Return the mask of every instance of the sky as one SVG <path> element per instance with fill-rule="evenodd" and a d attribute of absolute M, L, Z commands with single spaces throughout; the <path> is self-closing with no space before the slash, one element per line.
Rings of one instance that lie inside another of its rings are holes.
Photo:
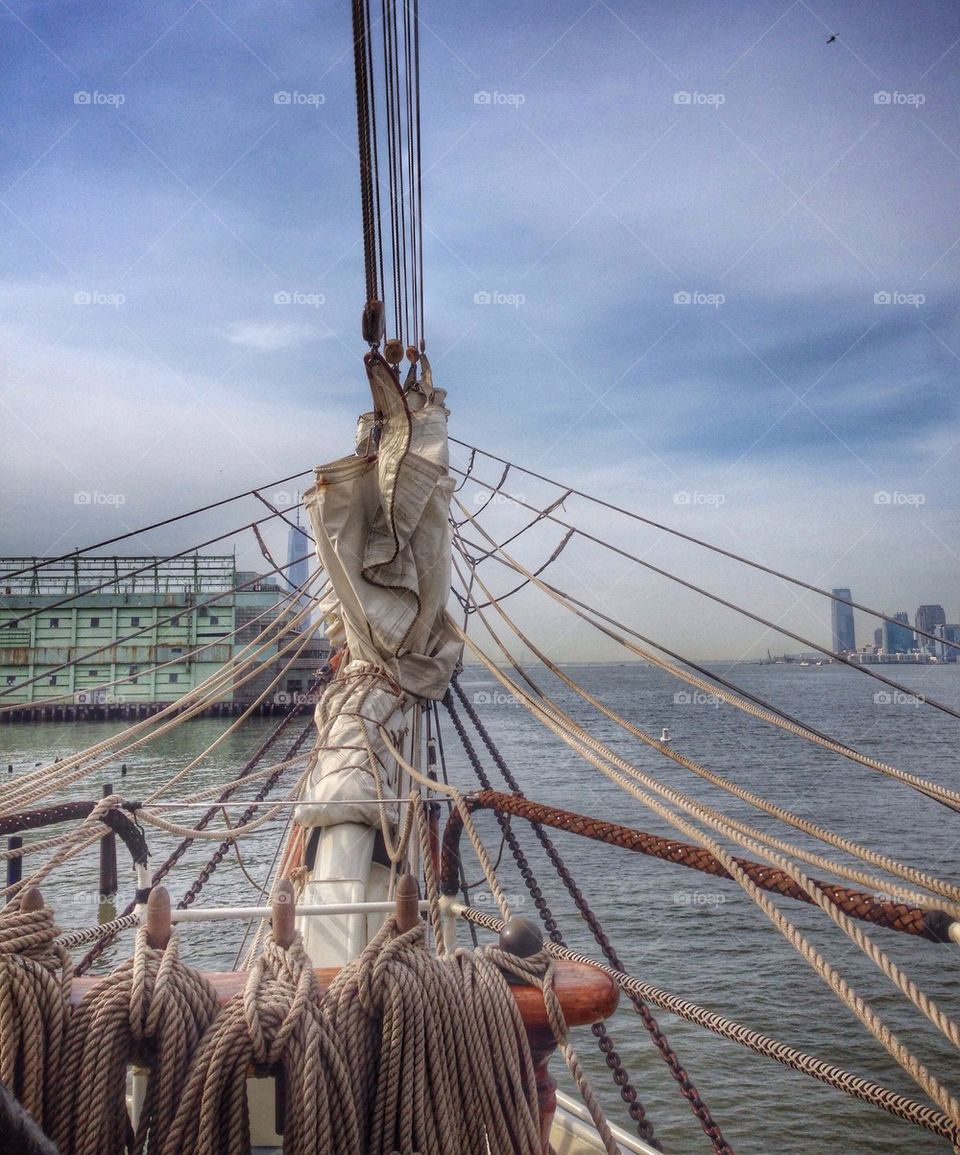
<path fill-rule="evenodd" d="M 938 602 L 960 620 L 957 526 L 960 212 L 960 9 L 949 3 L 558 3 L 542 5 L 421 0 L 426 336 L 437 383 L 448 390 L 452 435 L 508 460 L 821 586 L 852 587 L 855 599 L 889 612 Z M 351 452 L 356 415 L 368 406 L 358 318 L 364 301 L 349 5 L 205 0 L 108 5 L 0 0 L 0 87 L 7 114 L 0 126 L 0 438 L 4 460 L 0 553 L 57 554 L 259 485 L 275 502 L 293 504 L 296 487 L 275 480 Z M 684 653 L 733 659 L 804 648 L 600 548 L 575 539 L 544 577 Z M 830 603 L 571 497 L 556 516 L 827 645 Z M 567 660 L 613 657 L 614 648 L 527 590 L 511 602 L 536 639 Z M 169 553 L 259 516 L 252 502 L 142 535 L 120 548 L 129 553 Z M 562 492 L 513 470 L 483 519 L 491 533 L 512 532 Z M 549 558 L 565 530 L 547 522 L 516 544 L 516 557 L 535 568 Z M 235 543 L 244 567 L 264 565 L 248 535 Z M 496 484 L 501 465 L 478 457 L 473 477 Z M 489 562 L 485 579 L 498 593 L 516 581 Z M 875 622 L 857 613 L 858 642 L 870 642 Z M 482 490 L 471 481 L 459 496 L 478 509 Z M 285 529 L 267 532 L 269 547 L 283 555 Z"/>

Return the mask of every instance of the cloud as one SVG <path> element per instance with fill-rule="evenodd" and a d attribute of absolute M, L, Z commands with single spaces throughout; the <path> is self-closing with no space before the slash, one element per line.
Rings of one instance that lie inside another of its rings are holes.
<path fill-rule="evenodd" d="M 485 23 L 462 6 L 439 6 L 428 18 L 422 89 L 427 347 L 459 437 L 672 522 L 748 543 L 756 556 L 812 576 L 832 565 L 831 580 L 899 606 L 942 600 L 955 618 L 960 588 L 940 541 L 955 542 L 958 326 L 954 125 L 960 80 L 942 50 L 960 34 L 960 14 L 946 5 L 850 17 L 842 34 L 856 54 L 825 51 L 816 16 L 796 5 L 765 36 L 762 6 L 679 5 L 650 23 L 638 12 L 528 5 L 521 20 L 506 0 L 491 0 Z M 90 539 L 69 500 L 75 488 L 130 492 L 121 516 L 146 521 L 350 451 L 355 414 L 369 407 L 359 320 L 364 292 L 349 16 L 280 5 L 266 23 L 255 0 L 241 0 L 219 19 L 201 4 L 175 22 L 164 7 L 81 20 L 68 7 L 33 5 L 5 21 L 16 66 L 0 71 L 0 94 L 17 107 L 0 170 L 7 211 L 0 218 L 5 264 L 0 293 L 10 509 L 0 547 L 42 551 L 65 533 L 73 545 Z M 650 629 L 684 634 L 692 648 L 741 653 L 742 628 L 666 601 Z M 876 90 L 905 90 L 907 76 L 923 76 L 924 106 L 874 103 Z M 875 490 L 925 493 L 925 506 L 876 508 Z M 583 551 L 577 580 L 607 589 L 605 562 Z M 667 555 L 667 562 L 722 580 L 714 561 Z M 74 103 L 76 89 L 124 94 L 123 105 Z M 276 104 L 276 91 L 323 92 L 323 102 Z M 725 496 L 724 504 L 674 502 L 676 492 Z M 676 102 L 676 93 L 724 94 L 724 103 Z M 695 303 L 693 293 L 725 297 L 720 308 Z M 42 526 L 30 511 L 40 494 L 46 505 Z M 506 97 L 477 104 L 480 90 Z"/>
<path fill-rule="evenodd" d="M 227 337 L 230 343 L 266 352 L 297 348 L 321 337 L 313 327 L 300 323 L 260 322 L 251 321 L 234 323 Z"/>

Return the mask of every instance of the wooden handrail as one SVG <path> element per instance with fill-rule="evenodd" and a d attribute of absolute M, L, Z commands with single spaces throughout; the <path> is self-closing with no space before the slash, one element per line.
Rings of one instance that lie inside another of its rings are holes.
<path fill-rule="evenodd" d="M 590 965 L 556 960 L 554 987 L 569 1026 L 587 1025 L 610 1016 L 616 1008 L 620 990 L 610 976 Z M 511 983 L 511 990 L 528 1030 L 549 1030 L 549 1023 L 541 991 L 534 987 Z M 247 971 L 225 972 L 201 972 L 213 987 L 221 1006 L 244 989 Z M 100 984 L 106 976 L 81 976 L 73 979 L 71 990 L 71 1006 L 76 1007 L 84 996 Z M 314 968 L 320 987 L 324 992 L 337 976 L 340 967 Z"/>

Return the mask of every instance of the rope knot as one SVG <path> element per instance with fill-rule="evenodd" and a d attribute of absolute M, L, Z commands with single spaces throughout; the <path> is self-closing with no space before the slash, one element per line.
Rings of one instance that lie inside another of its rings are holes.
<path fill-rule="evenodd" d="M 252 1059 L 258 1067 L 267 1068 L 275 1066 L 280 1060 L 291 1035 L 309 1012 L 307 1006 L 320 1006 L 320 991 L 311 963 L 303 944 L 302 937 L 298 932 L 288 948 L 281 948 L 271 937 L 249 972 L 243 996 L 243 1013 L 252 1047 Z"/>

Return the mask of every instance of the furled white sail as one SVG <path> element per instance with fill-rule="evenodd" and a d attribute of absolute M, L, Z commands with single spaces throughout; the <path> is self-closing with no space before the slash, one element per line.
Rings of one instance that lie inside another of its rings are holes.
<path fill-rule="evenodd" d="M 449 501 L 454 484 L 448 473 L 447 416 L 444 391 L 433 389 L 429 364 L 423 358 L 421 381 L 404 393 L 393 369 L 375 352 L 364 358 L 375 408 L 359 420 L 357 453 L 316 469 L 316 484 L 303 496 L 316 537 L 318 555 L 331 581 L 332 592 L 320 605 L 331 646 L 346 644 L 347 657 L 317 710 L 320 756 L 296 818 L 304 826 L 327 826 L 343 822 L 380 823 L 370 766 L 369 743 L 389 782 L 392 766 L 378 732 L 381 725 L 399 739 L 404 727 L 403 711 L 415 699 L 439 699 L 445 693 L 461 650 L 445 609 L 450 581 Z M 351 801 L 349 806 L 329 805 L 340 800 Z"/>

